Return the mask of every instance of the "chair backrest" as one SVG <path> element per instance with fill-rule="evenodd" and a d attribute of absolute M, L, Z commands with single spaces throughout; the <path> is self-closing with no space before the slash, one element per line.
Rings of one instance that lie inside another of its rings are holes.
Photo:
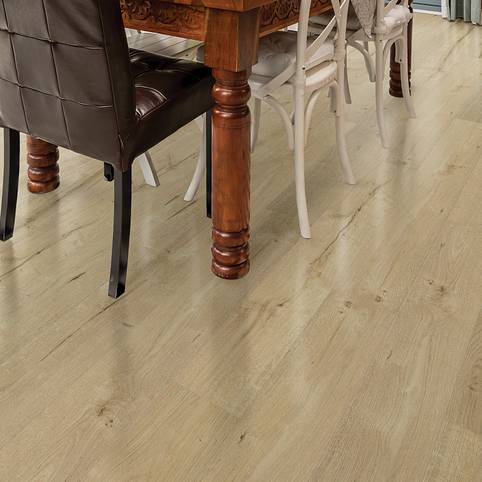
<path fill-rule="evenodd" d="M 333 17 L 326 27 L 321 31 L 315 40 L 308 45 L 308 32 L 311 6 L 313 0 L 301 0 L 297 36 L 297 50 L 296 59 L 282 72 L 263 86 L 260 90 L 266 93 L 273 91 L 282 85 L 295 75 L 300 85 L 304 84 L 307 62 L 328 38 L 332 33 L 336 26 L 335 43 L 335 54 L 333 60 L 335 60 L 340 64 L 342 71 L 344 66 L 347 22 L 350 0 L 331 0 L 334 13 Z M 310 68 L 315 66 L 311 61 Z"/>
<path fill-rule="evenodd" d="M 135 94 L 130 68 L 128 49 L 120 11 L 119 0 L 0 0 L 0 126 L 17 130 L 86 155 L 115 163 L 119 163 L 123 144 L 135 122 Z"/>
<path fill-rule="evenodd" d="M 335 43 L 335 60 L 340 61 L 344 60 L 346 53 L 346 34 L 348 14 L 350 0 L 331 0 L 334 14 L 331 20 L 312 43 L 308 47 L 308 27 L 310 15 L 311 4 L 311 0 L 301 0 L 300 11 L 300 18 L 298 27 L 297 48 L 297 64 L 296 68 L 297 74 L 303 73 L 306 64 L 306 60 L 311 58 L 313 55 L 328 38 L 336 28 Z"/>

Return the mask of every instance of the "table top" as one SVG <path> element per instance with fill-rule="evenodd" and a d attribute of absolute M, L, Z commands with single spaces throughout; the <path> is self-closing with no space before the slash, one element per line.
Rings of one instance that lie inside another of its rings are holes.
<path fill-rule="evenodd" d="M 204 12 L 206 8 L 237 11 L 247 11 L 261 6 L 261 33 L 265 34 L 283 27 L 296 22 L 296 18 L 299 11 L 300 0 L 120 0 L 122 10 L 126 24 L 134 28 L 138 26 L 149 31 L 150 24 L 156 32 L 160 24 L 167 26 L 166 30 L 176 32 L 181 36 L 187 36 L 183 30 L 189 30 L 189 37 L 203 40 L 204 26 L 205 21 Z M 350 0 L 362 27 L 369 36 L 371 33 L 376 5 L 376 0 Z M 329 10 L 331 6 L 330 0 L 312 0 L 312 10 L 314 14 Z"/>

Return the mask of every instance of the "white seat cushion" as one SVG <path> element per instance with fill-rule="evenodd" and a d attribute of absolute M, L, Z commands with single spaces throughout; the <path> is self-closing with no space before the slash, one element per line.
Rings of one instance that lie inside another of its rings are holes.
<path fill-rule="evenodd" d="M 252 70 L 253 74 L 265 77 L 275 77 L 286 69 L 296 58 L 297 33 L 280 31 L 269 35 L 260 40 L 258 59 L 258 63 L 254 65 Z M 322 62 L 334 59 L 335 49 L 334 44 L 332 40 L 327 40 L 317 49 L 310 59 L 306 60 L 307 69 Z M 308 38 L 308 45 L 314 42 L 317 37 Z"/>
<path fill-rule="evenodd" d="M 412 17 L 410 10 L 406 7 L 402 5 L 396 5 L 384 16 L 384 22 L 386 27 L 387 33 L 400 26 L 408 22 Z M 357 31 L 362 28 L 354 10 L 350 8 L 347 24 L 347 31 Z M 327 14 L 310 18 L 310 24 L 314 26 L 314 27 L 323 28 L 331 21 L 333 15 Z"/>
<path fill-rule="evenodd" d="M 334 14 L 327 13 L 319 16 L 310 17 L 309 23 L 315 27 L 322 29 L 327 26 L 332 19 Z M 357 31 L 361 29 L 361 25 L 355 12 L 350 5 L 349 14 L 347 20 L 347 30 L 352 31 Z"/>
<path fill-rule="evenodd" d="M 389 32 L 398 27 L 404 24 L 409 22 L 412 17 L 410 10 L 406 7 L 402 5 L 396 5 L 386 14 L 384 18 L 384 22 L 386 27 Z"/>
<path fill-rule="evenodd" d="M 258 63 L 252 67 L 252 72 L 254 75 L 271 78 L 275 77 L 286 69 L 296 58 L 297 32 L 289 32 L 281 31 L 268 35 L 260 40 L 258 55 Z M 316 51 L 311 58 L 306 61 L 307 69 L 322 62 L 334 59 L 335 48 L 332 40 L 326 40 Z M 204 47 L 200 47 L 197 52 L 197 61 L 204 62 Z M 316 37 L 308 38 L 308 45 L 312 44 Z"/>

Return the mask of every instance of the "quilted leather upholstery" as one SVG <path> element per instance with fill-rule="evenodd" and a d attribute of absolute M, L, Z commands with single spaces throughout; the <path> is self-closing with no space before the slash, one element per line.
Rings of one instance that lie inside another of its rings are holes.
<path fill-rule="evenodd" d="M 213 107 L 212 89 L 215 81 L 211 75 L 211 69 L 200 63 L 160 56 L 137 50 L 131 49 L 130 56 L 136 99 L 136 117 L 137 133 L 136 138 L 132 140 L 130 150 L 135 157 L 159 142 L 159 133 L 163 139 L 168 136 L 184 125 Z"/>
<path fill-rule="evenodd" d="M 118 0 L 0 0 L 0 126 L 11 128 L 115 165 L 126 171 L 135 157 L 153 146 L 183 124 L 209 109 L 212 104 L 211 90 L 212 81 L 209 69 L 196 64 L 135 52 L 129 56 Z M 178 114 L 180 119 L 170 118 Z"/>

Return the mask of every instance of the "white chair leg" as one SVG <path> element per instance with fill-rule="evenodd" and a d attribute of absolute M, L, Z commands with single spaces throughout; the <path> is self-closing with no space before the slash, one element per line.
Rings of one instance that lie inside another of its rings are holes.
<path fill-rule="evenodd" d="M 304 128 L 305 130 L 305 145 L 307 144 L 308 140 L 308 136 L 312 118 L 314 107 L 320 95 L 322 90 L 320 88 L 318 91 L 314 91 L 310 96 L 306 107 L 305 124 Z"/>
<path fill-rule="evenodd" d="M 356 179 L 354 175 L 349 157 L 347 151 L 345 132 L 345 126 L 344 105 L 341 99 L 341 95 L 342 86 L 338 85 L 332 90 L 333 94 L 336 98 L 336 111 L 335 116 L 336 134 L 337 146 L 344 179 L 347 184 L 356 184 Z"/>
<path fill-rule="evenodd" d="M 304 92 L 303 88 L 295 88 L 295 112 L 294 135 L 294 160 L 296 193 L 296 197 L 300 232 L 302 237 L 307 239 L 311 238 L 311 233 L 306 198 L 305 175 L 305 161 L 304 156 L 305 152 L 305 133 L 304 129 L 305 113 L 305 109 Z"/>
<path fill-rule="evenodd" d="M 377 119 L 382 145 L 384 147 L 388 147 L 388 137 L 386 131 L 383 106 L 384 88 L 384 54 L 383 41 L 376 39 L 375 43 L 376 49 L 376 103 Z"/>
<path fill-rule="evenodd" d="M 345 56 L 344 69 L 344 88 L 345 102 L 348 104 L 352 104 L 351 92 L 350 91 L 348 74 L 347 59 L 347 55 Z"/>
<path fill-rule="evenodd" d="M 201 147 L 197 163 L 193 177 L 184 197 L 184 201 L 189 202 L 193 200 L 198 190 L 201 183 L 204 178 L 206 167 L 206 123 L 205 116 L 201 116 L 196 119 L 196 122 L 198 126 L 202 127 L 202 138 Z"/>
<path fill-rule="evenodd" d="M 329 87 L 328 91 L 328 95 L 330 99 L 330 112 L 332 113 L 336 113 L 336 99 L 337 99 L 336 95 L 335 86 L 333 85 Z"/>
<path fill-rule="evenodd" d="M 253 120 L 251 126 L 251 152 L 254 152 L 255 147 L 257 142 L 259 133 L 262 102 L 260 98 L 254 98 Z"/>
<path fill-rule="evenodd" d="M 137 160 L 142 171 L 146 184 L 147 184 L 153 187 L 158 187 L 160 184 L 152 159 L 148 151 L 137 158 Z"/>
<path fill-rule="evenodd" d="M 263 102 L 264 101 L 277 112 L 278 112 L 283 121 L 288 139 L 288 143 L 290 150 L 294 150 L 294 142 L 293 125 L 290 116 L 283 107 L 274 97 L 268 95 L 263 98 Z M 304 110 L 303 113 L 304 116 Z"/>
<path fill-rule="evenodd" d="M 206 119 L 204 114 L 195 119 L 196 124 L 202 132 L 202 136 L 201 147 L 197 163 L 193 177 L 184 197 L 185 201 L 189 202 L 193 200 L 204 177 L 206 166 Z"/>
<path fill-rule="evenodd" d="M 363 55 L 370 82 L 376 82 L 376 74 L 372 59 L 369 52 L 369 42 L 363 42 L 363 45 L 356 41 L 347 44 L 359 51 Z"/>
<path fill-rule="evenodd" d="M 407 35 L 407 28 L 405 25 L 404 30 L 403 40 L 400 41 L 400 48 L 402 49 L 401 56 L 401 77 L 402 91 L 405 104 L 407 110 L 411 118 L 416 118 L 416 115 L 411 94 L 410 89 L 409 83 L 408 60 Z"/>

